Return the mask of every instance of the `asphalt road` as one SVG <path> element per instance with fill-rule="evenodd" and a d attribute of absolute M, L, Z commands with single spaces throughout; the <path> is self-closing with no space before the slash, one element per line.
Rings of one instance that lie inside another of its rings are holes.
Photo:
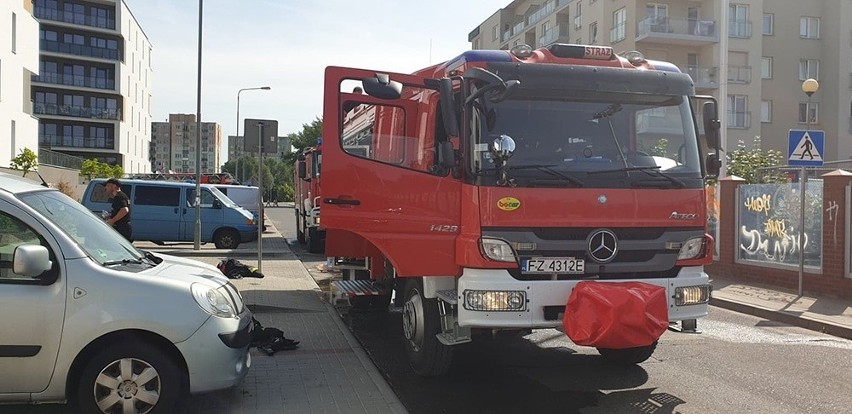
<path fill-rule="evenodd" d="M 699 320 L 700 335 L 665 332 L 653 357 L 644 363 L 622 369 L 604 364 L 594 349 L 574 345 L 561 332 L 554 330 L 536 330 L 528 336 L 481 338 L 458 348 L 452 370 L 446 377 L 424 379 L 413 374 L 405 358 L 401 330 L 401 314 L 396 310 L 385 312 L 341 311 L 342 316 L 410 413 L 507 413 L 528 412 L 593 413 L 846 413 L 852 405 L 852 341 L 820 334 L 711 306 L 709 317 Z M 335 275 L 318 271 L 317 266 L 325 259 L 320 255 L 308 254 L 295 240 L 292 208 L 267 209 L 268 215 L 321 286 L 325 286 Z"/>

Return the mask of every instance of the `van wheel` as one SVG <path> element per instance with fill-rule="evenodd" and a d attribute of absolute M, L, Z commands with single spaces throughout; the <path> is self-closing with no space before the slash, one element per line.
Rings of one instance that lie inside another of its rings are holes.
<path fill-rule="evenodd" d="M 306 242 L 305 234 L 303 226 L 304 220 L 299 218 L 301 217 L 299 211 L 296 211 L 296 223 L 297 241 L 301 244 L 305 244 Z"/>
<path fill-rule="evenodd" d="M 79 412 L 92 413 L 105 413 L 124 412 L 154 414 L 174 412 L 175 405 L 185 392 L 186 378 L 179 368 L 164 352 L 144 343 L 125 342 L 104 349 L 93 357 L 84 368 L 73 400 Z"/>
<path fill-rule="evenodd" d="M 213 241 L 217 249 L 235 249 L 240 243 L 240 236 L 235 230 L 231 229 L 220 229 L 214 234 Z"/>
<path fill-rule="evenodd" d="M 320 236 L 320 231 L 318 231 L 316 227 L 308 228 L 306 240 L 308 247 L 308 251 L 311 253 L 322 253 L 324 249 L 324 245 L 323 241 Z"/>
<path fill-rule="evenodd" d="M 408 279 L 405 289 L 405 304 L 403 308 L 403 329 L 406 351 L 411 367 L 418 376 L 440 376 L 448 373 L 452 360 L 453 348 L 442 344 L 435 336 L 441 329 L 440 317 L 438 311 L 437 299 L 427 299 L 423 294 L 422 280 L 418 278 Z"/>

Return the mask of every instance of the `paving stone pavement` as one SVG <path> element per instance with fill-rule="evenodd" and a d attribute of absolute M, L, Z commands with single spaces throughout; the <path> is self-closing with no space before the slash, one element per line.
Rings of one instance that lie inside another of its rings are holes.
<path fill-rule="evenodd" d="M 230 390 L 190 396 L 178 411 L 189 413 L 366 413 L 407 413 L 405 409 L 372 362 L 341 320 L 332 306 L 322 299 L 322 292 L 297 257 L 292 252 L 274 226 L 264 233 L 262 271 L 264 279 L 248 278 L 231 280 L 262 325 L 282 329 L 286 337 L 301 341 L 297 351 L 280 351 L 271 357 L 253 348 L 251 352 L 252 365 L 244 383 Z M 136 246 L 157 253 L 180 255 L 215 265 L 222 259 L 233 257 L 250 266 L 257 266 L 257 242 L 247 243 L 235 251 L 217 250 L 205 244 L 200 250 L 193 250 L 192 244 L 157 246 L 151 243 L 135 242 Z"/>

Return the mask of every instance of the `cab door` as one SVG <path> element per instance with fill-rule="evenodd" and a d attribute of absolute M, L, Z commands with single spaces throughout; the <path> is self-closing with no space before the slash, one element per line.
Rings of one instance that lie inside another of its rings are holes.
<path fill-rule="evenodd" d="M 51 235 L 28 213 L 0 199 L 0 374 L 0 394 L 11 393 L 33 393 L 43 391 L 48 385 L 52 377 L 63 331 L 66 298 L 65 279 L 60 274 L 62 264 L 56 261 L 62 257 Z M 50 257 L 54 264 L 53 269 L 36 276 L 17 275 L 13 272 L 12 259 L 16 247 L 29 244 L 44 245 L 50 252 Z"/>
<path fill-rule="evenodd" d="M 224 212 L 221 202 L 211 193 L 209 189 L 202 187 L 200 208 L 201 214 L 201 240 L 206 242 L 212 240 L 214 231 L 223 226 Z M 194 206 L 195 198 L 195 188 L 186 188 L 186 201 L 185 206 L 182 211 L 183 216 L 182 223 L 182 236 L 184 240 L 194 240 L 196 210 Z"/>
<path fill-rule="evenodd" d="M 387 257 L 401 276 L 428 275 L 456 275 L 461 271 L 455 263 L 455 242 L 460 226 L 460 201 L 461 183 L 449 170 L 438 165 L 437 142 L 449 142 L 440 119 L 438 81 L 417 76 L 329 66 L 325 74 L 325 89 L 320 206 L 323 227 L 327 229 L 326 254 L 330 256 L 347 256 L 340 243 L 335 243 L 336 233 L 349 240 L 359 240 L 375 246 Z M 396 85 L 397 93 L 384 89 L 381 85 Z"/>

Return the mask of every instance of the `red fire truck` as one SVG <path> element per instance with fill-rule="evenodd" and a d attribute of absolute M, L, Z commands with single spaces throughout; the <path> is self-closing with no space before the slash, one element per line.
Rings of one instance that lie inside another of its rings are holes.
<path fill-rule="evenodd" d="M 320 207 L 319 203 L 320 187 L 320 169 L 322 156 L 320 140 L 316 146 L 305 148 L 297 158 L 295 170 L 294 185 L 294 207 L 296 218 L 297 239 L 300 243 L 307 244 L 310 253 L 319 253 L 323 250 L 325 235 L 325 231 L 320 225 Z"/>
<path fill-rule="evenodd" d="M 694 328 L 695 319 L 705 316 L 711 288 L 703 266 L 712 262 L 712 238 L 706 233 L 705 177 L 719 174 L 717 102 L 711 97 L 695 96 L 692 79 L 670 63 L 647 60 L 637 51 L 618 56 L 610 47 L 557 44 L 535 50 L 523 44 L 510 50 L 474 50 L 412 74 L 339 67 L 326 68 L 323 123 L 322 222 L 326 230 L 326 256 L 366 258 L 372 294 L 387 295 L 391 288 L 403 310 L 402 334 L 413 370 L 424 377 L 447 373 L 455 347 L 468 341 L 479 331 L 562 327 L 577 344 L 596 347 L 605 359 L 634 364 L 649 359 L 669 323 L 682 322 L 683 329 Z"/>

